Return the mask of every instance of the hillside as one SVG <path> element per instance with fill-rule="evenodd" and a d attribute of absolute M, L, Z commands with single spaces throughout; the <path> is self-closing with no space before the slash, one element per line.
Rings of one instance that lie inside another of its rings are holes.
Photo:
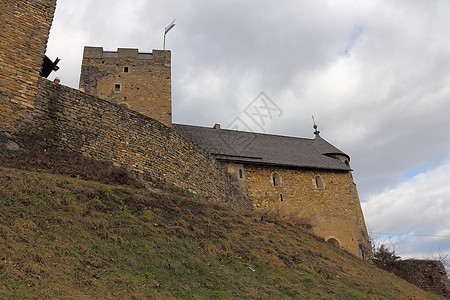
<path fill-rule="evenodd" d="M 97 298 L 120 298 L 141 299 L 186 298 L 343 299 L 441 299 L 348 254 L 314 237 L 293 220 L 283 219 L 278 216 L 238 210 L 225 205 L 210 203 L 187 194 L 175 188 L 155 184 L 153 191 L 146 190 L 131 180 L 124 180 L 125 185 L 109 184 L 91 180 L 96 176 L 89 176 L 88 167 L 78 168 L 74 162 L 63 169 L 56 160 L 35 159 L 34 163 L 13 162 L 2 157 L 0 171 L 0 298 L 12 299 L 55 298 L 82 299 Z M 72 176 L 81 170 L 89 181 L 58 174 L 59 169 Z M 117 178 L 122 179 L 127 177 L 117 171 L 108 174 L 119 174 Z M 102 168 L 92 163 L 97 170 Z"/>

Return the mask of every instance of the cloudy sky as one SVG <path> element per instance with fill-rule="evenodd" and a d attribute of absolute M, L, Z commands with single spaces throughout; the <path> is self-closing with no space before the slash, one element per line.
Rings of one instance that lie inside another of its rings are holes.
<path fill-rule="evenodd" d="M 341 0 L 229 1 L 191 0 L 180 1 L 126 0 L 59 0 L 46 54 L 52 58 L 61 57 L 60 69 L 56 74 L 63 84 L 77 88 L 84 45 L 99 46 L 112 51 L 120 47 L 138 48 L 142 53 L 163 48 L 163 28 L 176 18 L 176 26 L 168 33 L 166 48 L 172 50 L 173 118 L 176 123 L 211 126 L 217 123 L 228 128 L 238 116 L 253 131 L 313 138 L 312 118 L 313 114 L 323 137 L 351 156 L 351 163 L 369 230 L 375 237 L 395 246 L 397 254 L 403 257 L 431 257 L 439 251 L 450 253 L 450 20 L 450 2 L 446 0 L 421 1 L 407 0 Z M 254 125 L 243 112 L 262 92 L 280 109 L 262 128 Z"/>

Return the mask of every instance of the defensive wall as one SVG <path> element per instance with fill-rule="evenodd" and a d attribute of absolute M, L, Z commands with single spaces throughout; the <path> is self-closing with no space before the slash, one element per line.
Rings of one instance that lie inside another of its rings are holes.
<path fill-rule="evenodd" d="M 181 136 L 170 128 L 153 119 L 119 105 L 114 104 L 83 92 L 57 84 L 40 77 L 33 118 L 29 123 L 32 127 L 47 136 L 56 146 L 74 151 L 95 159 L 110 161 L 116 165 L 131 171 L 143 179 L 162 180 L 201 196 L 211 201 L 231 202 L 243 208 L 252 209 L 250 201 L 235 187 L 231 185 L 223 169 L 215 159 L 206 151 Z"/>
<path fill-rule="evenodd" d="M 447 276 L 445 268 L 441 261 L 435 260 L 420 260 L 410 259 L 408 260 L 401 260 L 384 262 L 375 260 L 375 263 L 381 268 L 391 272 L 403 279 L 423 289 L 445 297 L 450 298 L 450 280 Z"/>

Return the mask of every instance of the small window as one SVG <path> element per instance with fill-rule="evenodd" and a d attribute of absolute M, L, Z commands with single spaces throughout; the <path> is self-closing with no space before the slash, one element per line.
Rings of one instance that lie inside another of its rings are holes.
<path fill-rule="evenodd" d="M 243 174 L 242 169 L 239 169 L 239 178 L 242 179 L 243 179 Z"/>
<path fill-rule="evenodd" d="M 280 201 L 283 202 L 283 196 L 284 195 L 280 194 Z"/>
<path fill-rule="evenodd" d="M 128 73 L 129 71 L 129 67 L 127 66 L 125 66 L 123 70 L 125 72 L 123 73 Z"/>
<path fill-rule="evenodd" d="M 117 92 L 119 92 L 121 89 L 121 85 L 119 84 L 115 84 L 115 86 L 114 90 Z"/>
<path fill-rule="evenodd" d="M 281 186 L 281 180 L 280 176 L 278 172 L 274 172 L 272 175 L 272 182 L 274 186 L 279 187 Z"/>
<path fill-rule="evenodd" d="M 319 175 L 315 175 L 313 181 L 314 187 L 317 189 L 324 189 L 325 187 L 324 182 L 321 176 Z"/>

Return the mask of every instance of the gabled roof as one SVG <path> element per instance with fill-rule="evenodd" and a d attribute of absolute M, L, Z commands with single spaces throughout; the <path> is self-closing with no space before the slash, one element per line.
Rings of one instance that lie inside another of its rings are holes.
<path fill-rule="evenodd" d="M 288 167 L 351 171 L 349 167 L 338 159 L 326 155 L 340 154 L 349 157 L 347 155 L 323 139 L 317 134 L 315 139 L 298 138 L 294 137 L 239 131 L 222 129 L 218 129 L 188 125 L 173 124 L 172 128 L 187 139 L 195 143 L 209 152 L 218 160 L 239 163 L 246 163 Z"/>

